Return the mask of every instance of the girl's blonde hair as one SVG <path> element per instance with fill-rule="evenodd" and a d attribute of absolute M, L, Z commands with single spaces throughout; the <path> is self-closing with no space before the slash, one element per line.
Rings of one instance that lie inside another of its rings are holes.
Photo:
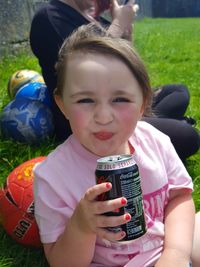
<path fill-rule="evenodd" d="M 129 42 L 121 38 L 117 38 L 110 36 L 108 36 L 106 30 L 100 26 L 93 23 L 89 23 L 91 24 L 81 26 L 75 31 L 67 38 L 65 40 L 59 52 L 58 59 L 55 67 L 57 74 L 57 87 L 54 93 L 61 96 L 63 95 L 63 90 L 66 80 L 67 68 L 71 67 L 67 64 L 69 55 L 71 56 L 77 52 L 97 54 L 101 54 L 107 56 L 111 56 L 118 59 L 124 63 L 130 70 L 139 84 L 141 88 L 143 94 L 144 104 L 145 110 L 148 111 L 151 104 L 152 92 L 151 88 L 148 74 L 142 60 L 133 47 L 132 48 Z"/>

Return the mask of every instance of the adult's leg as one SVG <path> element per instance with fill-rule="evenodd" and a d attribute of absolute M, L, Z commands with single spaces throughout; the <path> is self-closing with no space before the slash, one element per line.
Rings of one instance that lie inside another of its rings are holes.
<path fill-rule="evenodd" d="M 158 93 L 155 93 L 153 100 L 152 108 L 157 117 L 172 118 L 180 120 L 182 119 L 184 115 L 189 104 L 189 102 L 190 98 L 188 89 L 185 85 L 179 84 L 168 84 L 170 85 L 166 85 L 162 86 Z"/>
<path fill-rule="evenodd" d="M 162 132 L 169 136 L 174 146 L 177 153 L 184 163 L 185 159 L 194 154 L 197 152 L 200 146 L 200 136 L 196 129 L 187 123 L 178 120 L 172 119 L 163 118 L 151 117 L 147 117 L 143 118 L 143 120 L 149 123 Z"/>
<path fill-rule="evenodd" d="M 194 238 L 193 243 L 192 260 L 192 267 L 199 267 L 200 265 L 200 212 L 199 212 L 196 214 L 195 223 Z"/>

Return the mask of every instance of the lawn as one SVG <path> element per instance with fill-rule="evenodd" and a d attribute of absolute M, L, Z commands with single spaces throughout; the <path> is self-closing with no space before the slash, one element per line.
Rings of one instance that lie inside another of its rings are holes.
<path fill-rule="evenodd" d="M 199 105 L 200 93 L 200 63 L 199 59 L 200 51 L 200 19 L 196 18 L 188 19 L 147 19 L 136 22 L 135 29 L 135 36 L 134 41 L 137 49 L 145 62 L 150 74 L 152 86 L 155 86 L 168 83 L 181 83 L 186 84 L 189 88 L 191 96 L 191 103 L 186 115 L 194 116 L 197 121 L 197 127 L 200 131 L 200 109 Z M 0 138 L 0 184 L 3 184 L 7 176 L 12 169 L 21 163 L 29 159 L 42 155 L 46 155 L 55 147 L 55 143 L 51 141 L 44 143 L 38 147 L 29 146 L 11 141 L 6 141 Z M 48 265 L 44 259 L 42 250 L 23 247 L 17 244 L 7 236 L 4 230 L 0 227 L 0 267 L 43 267 Z M 0 60 L 0 109 L 9 102 L 7 91 L 7 85 L 9 77 L 17 70 L 24 69 L 31 69 L 40 71 L 37 61 L 31 53 L 23 52 L 16 55 L 8 55 Z M 189 158 L 186 163 L 187 168 L 194 181 L 195 190 L 193 194 L 197 211 L 200 210 L 200 151 L 197 154 Z"/>

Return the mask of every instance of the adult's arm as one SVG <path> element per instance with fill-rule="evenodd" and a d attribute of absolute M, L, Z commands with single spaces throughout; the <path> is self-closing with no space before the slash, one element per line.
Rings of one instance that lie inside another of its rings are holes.
<path fill-rule="evenodd" d="M 50 89 L 51 93 L 54 90 L 56 83 L 55 71 L 54 66 L 57 59 L 57 55 L 60 47 L 62 43 L 62 39 L 56 33 L 49 20 L 45 9 L 44 9 L 37 13 L 34 17 L 31 24 L 30 35 L 30 45 L 32 50 L 34 54 L 38 59 L 46 85 Z"/>

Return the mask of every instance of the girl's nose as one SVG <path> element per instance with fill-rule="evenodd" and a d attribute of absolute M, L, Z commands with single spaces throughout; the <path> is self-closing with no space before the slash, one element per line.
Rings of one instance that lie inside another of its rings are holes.
<path fill-rule="evenodd" d="M 113 121 L 113 116 L 114 118 L 113 112 L 110 106 L 108 105 L 104 105 L 100 104 L 102 105 L 98 105 L 95 110 L 94 118 L 96 123 L 104 125 L 108 124 Z"/>

